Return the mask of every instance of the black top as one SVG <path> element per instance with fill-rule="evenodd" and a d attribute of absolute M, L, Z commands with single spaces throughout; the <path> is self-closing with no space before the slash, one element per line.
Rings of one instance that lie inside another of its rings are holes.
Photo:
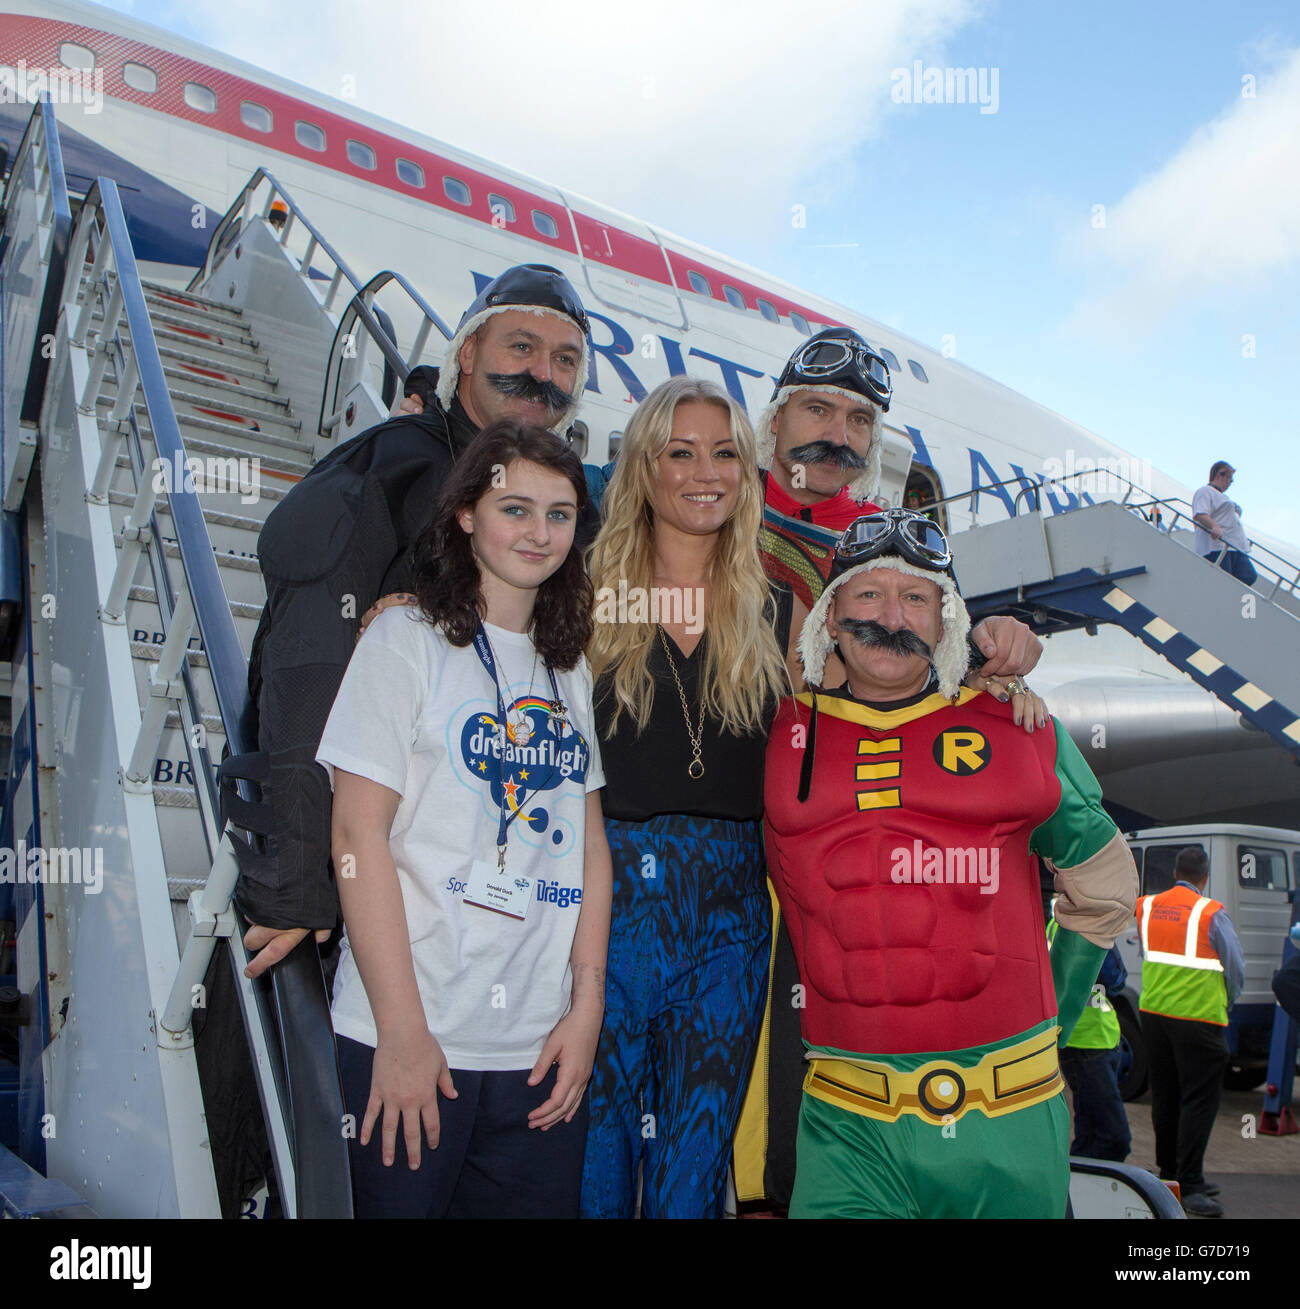
<path fill-rule="evenodd" d="M 756 820 L 762 818 L 766 738 L 777 706 L 774 698 L 766 705 L 762 723 L 750 734 L 724 733 L 718 720 L 706 715 L 703 725 L 701 755 L 704 772 L 697 780 L 688 776 L 692 750 L 678 690 L 663 645 L 656 632 L 648 665 L 654 684 L 654 699 L 649 721 L 640 735 L 627 711 L 620 715 L 615 736 L 606 736 L 614 712 L 611 675 L 603 675 L 595 686 L 595 717 L 606 781 L 601 803 L 606 818 L 639 823 L 660 814 L 683 814 L 733 820 Z M 668 641 L 694 727 L 699 720 L 698 683 L 709 640 L 706 632 L 689 656 L 684 656 L 670 637 Z M 783 651 L 790 620 L 790 592 L 774 585 L 775 625 Z"/>

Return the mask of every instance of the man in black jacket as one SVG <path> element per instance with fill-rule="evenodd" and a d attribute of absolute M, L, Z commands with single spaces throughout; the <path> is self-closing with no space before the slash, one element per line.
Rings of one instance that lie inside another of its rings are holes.
<path fill-rule="evenodd" d="M 258 952 L 247 970 L 254 977 L 290 952 L 314 928 L 322 941 L 335 926 L 339 906 L 329 867 L 331 794 L 326 773 L 315 762 L 316 750 L 365 612 L 381 596 L 410 590 L 410 547 L 431 521 L 446 478 L 454 462 L 484 425 L 509 415 L 565 432 L 576 412 L 588 376 L 588 322 L 580 300 L 563 273 L 542 264 L 510 268 L 486 286 L 462 317 L 441 369 L 416 368 L 406 382 L 402 413 L 344 444 L 317 463 L 266 519 L 257 547 L 268 594 L 249 662 L 250 739 L 256 736 L 259 755 L 228 763 L 224 772 L 260 779 L 268 815 L 265 851 L 235 837 L 240 864 L 237 904 L 250 923 L 245 946 Z"/>

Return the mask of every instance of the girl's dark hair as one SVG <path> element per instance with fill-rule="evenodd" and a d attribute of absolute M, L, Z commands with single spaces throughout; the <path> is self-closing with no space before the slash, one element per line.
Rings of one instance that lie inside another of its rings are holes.
<path fill-rule="evenodd" d="M 578 456 L 551 430 L 513 418 L 502 418 L 483 428 L 457 461 L 444 487 L 435 518 L 413 546 L 414 590 L 426 620 L 441 627 L 452 646 L 463 647 L 470 645 L 485 611 L 478 570 L 469 537 L 456 520 L 461 511 L 473 508 L 491 488 L 497 470 L 521 459 L 561 474 L 572 484 L 579 512 L 588 500 L 585 476 Z M 566 671 L 576 667 L 591 637 L 593 594 L 580 549 L 574 544 L 559 569 L 539 587 L 531 632 L 536 649 L 554 669 Z"/>

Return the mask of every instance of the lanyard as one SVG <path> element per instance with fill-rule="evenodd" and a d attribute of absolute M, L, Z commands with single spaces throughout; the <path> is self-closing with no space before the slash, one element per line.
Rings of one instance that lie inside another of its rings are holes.
<path fill-rule="evenodd" d="M 498 733 L 501 795 L 499 824 L 497 838 L 498 868 L 504 868 L 508 827 L 522 811 L 522 805 L 517 806 L 513 812 L 509 810 L 504 789 L 507 712 L 496 667 L 496 661 L 481 621 L 477 627 L 473 642 L 475 651 L 494 684 L 498 711 Z M 566 716 L 553 669 L 548 660 L 543 662 L 552 690 L 551 713 L 558 725 L 557 738 L 562 738 Z M 558 761 L 552 763 L 551 772 L 530 790 L 537 791 L 552 781 L 558 768 Z"/>

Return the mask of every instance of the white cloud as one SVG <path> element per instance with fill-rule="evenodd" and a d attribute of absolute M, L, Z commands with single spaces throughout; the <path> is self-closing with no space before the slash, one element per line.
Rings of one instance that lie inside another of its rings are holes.
<path fill-rule="evenodd" d="M 889 101 L 890 71 L 919 57 L 933 60 L 942 42 L 975 16 L 980 0 L 889 0 L 792 6 L 782 0 L 736 5 L 697 0 L 615 5 L 605 0 L 574 0 L 563 6 L 496 0 L 490 5 L 393 0 L 359 11 L 353 0 L 281 1 L 270 24 L 264 0 L 223 0 L 223 4 L 172 12 L 200 40 L 329 94 L 338 94 L 344 76 L 355 76 L 359 106 L 444 141 L 672 228 L 700 231 L 724 217 L 732 228 L 768 234 L 790 223 L 790 206 L 845 166 L 854 147 L 876 134 Z"/>
<path fill-rule="evenodd" d="M 1105 227 L 1071 243 L 1073 254 L 1099 264 L 1101 289 L 1076 305 L 1066 327 L 1089 335 L 1139 337 L 1178 311 L 1204 305 L 1225 291 L 1252 290 L 1293 269 L 1300 258 L 1300 48 L 1282 52 L 1272 43 L 1257 43 L 1254 96 L 1242 95 L 1214 121 L 1199 128 L 1171 160 L 1107 210 Z"/>

